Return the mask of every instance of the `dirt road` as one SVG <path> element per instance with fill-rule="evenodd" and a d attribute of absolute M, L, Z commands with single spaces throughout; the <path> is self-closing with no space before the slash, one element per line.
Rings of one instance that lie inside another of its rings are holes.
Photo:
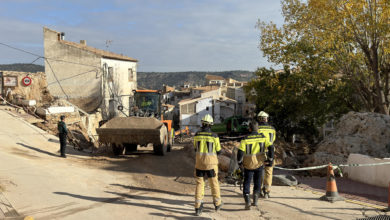
<path fill-rule="evenodd" d="M 182 145 L 175 145 L 172 152 L 163 157 L 154 155 L 147 149 L 132 155 L 126 155 L 121 157 L 101 156 L 93 156 L 87 153 L 75 151 L 68 146 L 68 158 L 64 159 L 58 156 L 59 143 L 57 138 L 27 123 L 6 111 L 0 110 L 0 219 L 5 217 L 16 219 L 31 216 L 37 219 L 190 219 L 194 218 L 199 219 L 354 219 L 381 214 L 377 210 L 346 202 L 329 203 L 318 200 L 319 195 L 289 187 L 274 187 L 271 200 L 260 200 L 260 207 L 246 212 L 243 208 L 243 199 L 239 188 L 223 184 L 221 188 L 224 204 L 223 209 L 216 214 L 213 207 L 209 189 L 206 190 L 205 211 L 202 217 L 195 217 L 193 205 L 193 191 L 195 187 L 193 177 L 193 162 L 189 155 L 189 150 Z"/>

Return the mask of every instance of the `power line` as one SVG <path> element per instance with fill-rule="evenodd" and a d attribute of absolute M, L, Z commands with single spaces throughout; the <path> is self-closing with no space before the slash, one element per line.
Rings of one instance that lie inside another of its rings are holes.
<path fill-rule="evenodd" d="M 70 98 L 69 97 L 66 93 L 56 75 L 49 61 L 50 60 L 59 62 L 63 62 L 73 64 L 85 66 L 95 67 L 96 69 L 91 70 L 72 76 L 61 80 L 61 81 L 76 77 L 82 75 L 83 75 L 96 70 L 98 67 L 94 65 L 79 63 L 64 60 L 60 60 L 52 58 L 45 57 L 28 51 L 11 46 L 7 44 L 3 43 L 0 42 L 0 45 L 2 45 L 18 51 L 26 53 L 37 57 L 33 62 L 32 60 L 31 64 L 42 58 L 46 61 L 49 67 L 61 90 L 67 98 L 68 99 Z M 118 95 L 117 88 L 115 88 L 115 85 L 111 85 L 114 87 L 112 89 L 108 84 L 108 88 L 114 97 L 114 98 L 118 99 L 119 104 L 123 106 L 121 99 L 121 96 Z M 52 84 L 51 82 L 49 85 Z"/>
<path fill-rule="evenodd" d="M 59 82 L 74 78 L 78 76 L 79 76 L 95 71 L 97 71 L 98 68 L 97 68 L 84 72 L 80 73 L 66 78 L 64 78 L 58 81 L 61 81 Z M 51 85 L 55 83 L 56 82 L 50 82 L 52 83 L 48 83 L 48 85 Z"/>
<path fill-rule="evenodd" d="M 0 42 L 0 45 L 2 45 L 9 48 L 22 52 L 32 55 L 37 57 L 38 58 L 31 63 L 37 62 L 36 61 L 41 58 L 47 60 L 49 59 L 53 61 L 69 63 L 79 65 L 85 66 L 96 67 L 95 65 L 86 64 L 82 63 L 79 63 L 70 61 L 55 59 L 56 58 L 45 57 L 31 52 L 18 48 L 11 46 L 7 44 L 3 43 Z"/>
<path fill-rule="evenodd" d="M 46 59 L 46 61 L 48 64 L 50 68 L 52 73 L 53 73 L 53 75 L 58 83 L 62 91 L 69 101 L 69 97 L 65 92 L 55 73 L 49 61 Z"/>
<path fill-rule="evenodd" d="M 39 55 L 36 54 L 25 50 L 14 47 L 7 44 L 3 43 L 0 42 L 1 45 L 8 47 L 12 49 L 20 51 L 31 55 L 36 56 L 40 58 L 44 58 L 43 56 Z"/>

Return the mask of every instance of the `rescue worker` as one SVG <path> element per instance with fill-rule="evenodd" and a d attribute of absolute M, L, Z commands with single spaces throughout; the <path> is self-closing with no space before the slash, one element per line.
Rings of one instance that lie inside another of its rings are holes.
<path fill-rule="evenodd" d="M 262 193 L 264 197 L 266 199 L 270 197 L 270 191 L 272 183 L 273 168 L 274 162 L 273 163 L 274 153 L 275 149 L 273 144 L 276 138 L 276 132 L 274 127 L 268 124 L 268 119 L 269 115 L 265 112 L 264 111 L 260 111 L 258 115 L 259 126 L 258 133 L 263 134 L 268 139 L 272 146 L 266 149 L 268 160 L 265 165 L 264 172 L 264 178 L 263 182 Z"/>
<path fill-rule="evenodd" d="M 143 102 L 142 100 L 141 107 L 143 108 L 148 107 L 152 105 L 152 102 L 148 99 L 147 101 L 145 97 L 143 97 Z"/>
<path fill-rule="evenodd" d="M 249 211 L 251 206 L 250 197 L 250 185 L 253 177 L 254 186 L 253 191 L 253 201 L 252 205 L 257 207 L 261 188 L 261 181 L 263 170 L 263 165 L 267 158 L 266 157 L 265 149 L 270 146 L 269 140 L 262 134 L 258 134 L 258 123 L 255 121 L 251 123 L 250 128 L 251 132 L 246 138 L 241 141 L 239 149 L 237 153 L 237 160 L 240 166 L 244 166 L 244 172 L 243 195 L 245 202 L 245 209 Z"/>
<path fill-rule="evenodd" d="M 58 123 L 58 128 L 60 143 L 60 147 L 61 157 L 67 158 L 66 157 L 65 153 L 66 145 L 66 140 L 68 131 L 65 122 L 65 116 L 63 115 L 60 116 L 60 121 Z"/>
<path fill-rule="evenodd" d="M 203 208 L 204 186 L 204 178 L 207 177 L 210 185 L 214 204 L 216 211 L 221 210 L 222 202 L 220 194 L 220 189 L 218 179 L 218 161 L 217 154 L 219 154 L 221 150 L 220 142 L 218 136 L 211 132 L 211 126 L 213 123 L 213 119 L 211 115 L 208 114 L 203 117 L 201 121 L 202 125 L 200 130 L 195 134 L 194 139 L 194 146 L 196 154 L 195 175 L 196 182 L 195 199 L 195 213 L 197 216 L 201 215 Z"/>

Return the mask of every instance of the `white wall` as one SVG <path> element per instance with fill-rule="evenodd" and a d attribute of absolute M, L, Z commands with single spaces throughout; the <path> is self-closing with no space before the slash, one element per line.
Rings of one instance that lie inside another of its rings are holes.
<path fill-rule="evenodd" d="M 113 83 L 108 83 L 105 88 L 104 95 L 104 103 L 105 108 L 103 109 L 108 109 L 109 103 L 110 98 L 111 100 L 110 94 L 114 93 L 117 100 L 115 103 L 114 109 L 118 116 L 126 116 L 117 110 L 117 106 L 121 103 L 123 105 L 125 114 L 128 114 L 129 104 L 129 98 L 133 95 L 132 91 L 137 89 L 137 62 L 125 61 L 103 58 L 101 60 L 102 69 L 107 63 L 107 69 L 112 66 L 113 70 Z M 132 81 L 129 81 L 129 76 L 128 69 L 132 69 L 133 73 L 133 77 Z M 102 115 L 105 115 L 104 111 Z M 111 88 L 109 90 L 108 86 Z"/>
<path fill-rule="evenodd" d="M 83 110 L 89 112 L 93 112 L 100 106 L 102 98 L 101 95 L 101 78 L 102 72 L 100 66 L 100 56 L 90 51 L 67 45 L 58 40 L 58 32 L 45 28 L 43 29 L 44 37 L 44 56 L 54 59 L 45 59 L 45 71 L 48 89 L 54 97 L 66 99 Z"/>
<path fill-rule="evenodd" d="M 235 108 L 235 104 L 232 103 L 222 102 L 220 104 L 220 118 L 221 116 L 224 120 L 225 119 L 234 115 Z"/>
<path fill-rule="evenodd" d="M 198 100 L 196 104 L 196 113 L 194 114 L 180 114 L 180 125 L 181 129 L 184 129 L 187 125 L 191 131 L 192 132 L 196 132 L 200 127 L 201 123 L 201 119 L 207 114 L 213 115 L 212 114 L 212 107 L 213 103 L 212 102 L 212 98 L 203 98 L 205 99 Z"/>
<path fill-rule="evenodd" d="M 379 166 L 356 167 L 348 167 L 344 168 L 344 173 L 348 173 L 348 178 L 356 181 L 373 185 L 383 187 L 388 187 L 390 180 L 390 165 L 377 165 Z M 375 163 L 390 162 L 390 158 L 380 159 L 371 157 L 366 155 L 356 154 L 350 154 L 348 158 L 348 164 L 368 164 Z"/>
<path fill-rule="evenodd" d="M 221 89 L 219 89 L 221 88 L 217 89 L 201 93 L 201 97 L 204 98 L 209 97 L 213 97 L 213 99 L 218 99 L 221 95 Z"/>

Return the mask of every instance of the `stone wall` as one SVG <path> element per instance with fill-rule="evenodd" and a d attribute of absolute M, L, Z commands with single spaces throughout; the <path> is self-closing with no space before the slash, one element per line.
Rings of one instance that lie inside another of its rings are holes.
<path fill-rule="evenodd" d="M 45 73 L 41 72 L 35 73 L 24 72 L 10 71 L 0 71 L 3 72 L 3 76 L 17 76 L 17 80 L 18 84 L 16 87 L 10 87 L 12 92 L 12 97 L 10 101 L 15 102 L 19 98 L 29 100 L 36 100 L 37 106 L 41 106 L 51 102 L 53 99 L 49 93 L 47 89 L 47 84 L 46 80 Z M 32 80 L 32 83 L 28 86 L 23 86 L 22 80 L 25 76 L 29 76 Z M 3 88 L 3 96 L 5 97 L 8 88 Z"/>

